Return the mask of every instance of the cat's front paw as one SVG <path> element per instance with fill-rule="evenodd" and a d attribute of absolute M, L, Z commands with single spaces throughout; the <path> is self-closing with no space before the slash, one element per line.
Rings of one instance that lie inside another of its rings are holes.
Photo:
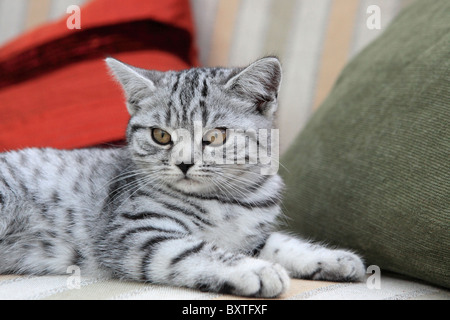
<path fill-rule="evenodd" d="M 229 277 L 225 284 L 225 291 L 236 295 L 269 298 L 277 297 L 278 296 L 286 291 L 289 285 L 290 279 L 288 273 L 282 266 L 257 259 L 248 259 L 245 264 L 241 264 L 234 269 L 229 275 Z"/>
<path fill-rule="evenodd" d="M 320 280 L 346 282 L 362 281 L 365 275 L 365 270 L 363 262 L 356 254 L 343 250 L 328 250 L 315 264 L 315 268 L 310 268 L 312 269 L 309 274 L 301 276 L 304 278 L 308 278 L 314 280 Z"/>

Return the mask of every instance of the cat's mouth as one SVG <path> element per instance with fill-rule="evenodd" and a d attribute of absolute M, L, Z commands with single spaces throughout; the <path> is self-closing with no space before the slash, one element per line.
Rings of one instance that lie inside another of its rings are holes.
<path fill-rule="evenodd" d="M 179 183 L 183 183 L 194 184 L 198 184 L 201 182 L 191 177 L 185 176 L 181 178 L 176 182 Z"/>
<path fill-rule="evenodd" d="M 201 181 L 192 177 L 184 176 L 175 181 L 174 185 L 177 189 L 185 191 L 194 192 L 201 191 L 205 187 L 204 182 Z"/>

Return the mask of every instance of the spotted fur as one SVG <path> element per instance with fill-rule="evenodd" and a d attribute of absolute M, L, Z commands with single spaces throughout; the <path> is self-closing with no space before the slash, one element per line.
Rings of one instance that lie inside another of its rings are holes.
<path fill-rule="evenodd" d="M 364 275 L 361 259 L 349 251 L 329 249 L 274 231 L 280 211 L 283 182 L 277 174 L 265 175 L 260 173 L 261 163 L 225 164 L 219 165 L 209 161 L 195 162 L 181 171 L 176 145 L 182 143 L 191 145 L 191 160 L 212 151 L 195 132 L 196 122 L 204 130 L 219 128 L 272 130 L 281 80 L 280 62 L 272 56 L 257 61 L 245 68 L 196 68 L 178 72 L 162 72 L 139 69 L 110 58 L 106 62 L 124 90 L 128 110 L 131 116 L 127 131 L 128 147 L 113 149 L 84 149 L 78 150 L 28 149 L 0 154 L 0 273 L 41 274 L 65 274 L 69 265 L 80 266 L 82 275 L 103 276 L 248 296 L 273 297 L 286 291 L 291 277 L 340 281 L 356 281 Z M 177 141 L 167 146 L 157 145 L 150 137 L 150 128 L 160 128 L 170 133 L 181 127 L 194 136 L 191 141 Z M 261 143 L 257 136 L 248 138 Z"/>

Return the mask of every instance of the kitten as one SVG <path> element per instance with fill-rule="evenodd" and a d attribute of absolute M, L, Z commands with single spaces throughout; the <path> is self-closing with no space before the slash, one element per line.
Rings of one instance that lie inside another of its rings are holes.
<path fill-rule="evenodd" d="M 262 174 L 267 165 L 255 160 L 255 152 L 244 151 L 252 143 L 267 149 L 274 145 L 262 141 L 260 134 L 266 129 L 272 137 L 274 116 L 277 106 L 277 96 L 281 81 L 281 67 L 277 58 L 265 57 L 244 68 L 195 68 L 179 72 L 162 72 L 139 69 L 110 58 L 105 61 L 125 91 L 130 119 L 127 131 L 127 147 L 116 149 L 86 149 L 67 151 L 51 149 L 28 149 L 0 154 L 0 273 L 42 274 L 64 274 L 70 265 L 80 266 L 83 275 L 109 277 L 186 287 L 245 296 L 275 297 L 285 292 L 289 284 L 289 277 L 338 281 L 359 281 L 365 274 L 361 258 L 349 251 L 328 249 L 279 232 L 274 232 L 280 210 L 283 182 L 274 172 Z M 247 134 L 244 145 L 236 145 L 233 138 L 249 128 L 255 130 Z M 233 163 L 219 163 L 218 158 L 228 158 L 231 149 Z M 211 155 L 220 154 L 212 162 Z"/>

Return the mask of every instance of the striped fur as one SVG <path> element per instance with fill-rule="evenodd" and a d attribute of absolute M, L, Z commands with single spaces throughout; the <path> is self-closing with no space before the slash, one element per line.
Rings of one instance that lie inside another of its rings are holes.
<path fill-rule="evenodd" d="M 362 262 L 356 255 L 348 251 L 327 249 L 274 231 L 279 214 L 283 184 L 278 174 L 264 175 L 260 172 L 262 165 L 258 162 L 216 164 L 203 157 L 212 147 L 203 143 L 202 135 L 196 134 L 195 123 L 201 124 L 202 132 L 216 128 L 251 129 L 272 129 L 281 77 L 280 63 L 275 57 L 268 57 L 257 61 L 246 68 L 201 68 L 165 73 L 134 68 L 109 57 L 107 63 L 124 89 L 131 118 L 127 132 L 128 146 L 120 149 L 89 149 L 66 151 L 50 149 L 30 149 L 0 154 L 0 273 L 43 274 L 64 274 L 69 266 L 77 265 L 83 275 L 105 276 L 250 296 L 273 297 L 283 293 L 288 287 L 290 277 L 347 281 L 358 280 L 365 274 Z M 190 155 L 194 162 L 184 174 L 179 165 L 181 161 L 178 144 L 189 146 L 203 161 L 196 161 L 196 154 Z M 173 134 L 173 144 L 159 145 L 152 140 L 150 132 L 155 126 Z M 179 127 L 192 134 L 192 140 L 177 139 L 176 131 Z M 241 152 L 234 160 L 249 156 Z"/>

